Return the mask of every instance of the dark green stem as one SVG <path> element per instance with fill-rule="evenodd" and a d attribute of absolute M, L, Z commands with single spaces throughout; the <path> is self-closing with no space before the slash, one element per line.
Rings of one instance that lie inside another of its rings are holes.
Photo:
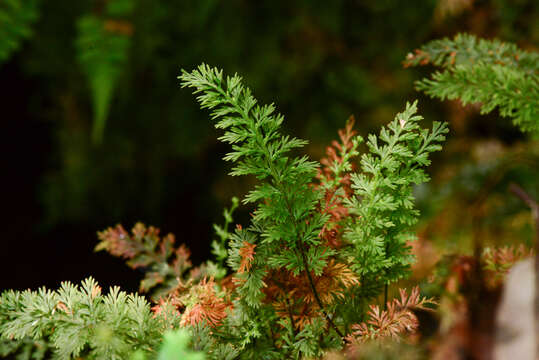
<path fill-rule="evenodd" d="M 305 252 L 303 248 L 302 244 L 300 244 L 299 248 L 302 258 L 311 289 L 320 308 L 326 319 L 331 326 L 337 333 L 343 340 L 344 336 L 341 332 L 336 326 L 325 310 L 315 286 L 314 282 L 311 275 L 306 256 Z"/>

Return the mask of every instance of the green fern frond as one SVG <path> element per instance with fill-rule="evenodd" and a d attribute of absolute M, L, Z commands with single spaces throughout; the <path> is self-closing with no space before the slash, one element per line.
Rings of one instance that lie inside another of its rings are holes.
<path fill-rule="evenodd" d="M 417 124 L 423 118 L 417 114 L 417 101 L 412 104 L 407 103 L 404 112 L 398 114 L 392 122 L 381 130 L 379 136 L 369 135 L 367 145 L 370 151 L 361 157 L 361 173 L 352 174 L 353 197 L 345 200 L 350 212 L 358 216 L 349 225 L 344 235 L 347 240 L 354 245 L 354 269 L 364 277 L 376 277 L 387 282 L 393 282 L 407 275 L 407 270 L 412 260 L 406 242 L 414 238 L 409 229 L 417 222 L 419 213 L 414 207 L 413 186 L 430 180 L 423 168 L 430 164 L 428 157 L 430 153 L 441 149 L 440 143 L 444 140 L 448 129 L 445 123 L 434 122 L 431 131 L 422 128 Z"/>
<path fill-rule="evenodd" d="M 305 145 L 306 141 L 281 135 L 278 130 L 284 119 L 282 115 L 274 113 L 275 108 L 274 104 L 259 106 L 249 90 L 242 85 L 241 78 L 237 75 L 225 79 L 221 71 L 203 64 L 190 73 L 184 71 L 180 77 L 183 87 L 187 86 L 192 87 L 202 108 L 212 109 L 211 117 L 219 120 L 215 126 L 226 131 L 219 139 L 232 145 L 233 151 L 227 154 L 224 159 L 235 162 L 236 166 L 231 171 L 230 175 L 254 175 L 262 182 L 244 198 L 243 203 L 259 203 L 252 219 L 261 226 L 260 238 L 254 243 L 263 243 L 267 248 L 268 264 L 278 264 L 274 260 L 284 247 L 294 261 L 288 264 L 289 268 L 297 274 L 304 269 L 305 265 L 299 253 L 306 246 L 319 244 L 317 236 L 324 221 L 324 217 L 313 217 L 314 212 L 319 196 L 309 185 L 316 174 L 317 164 L 304 157 L 290 157 L 290 151 Z M 309 226 L 305 223 L 309 218 Z"/>
<path fill-rule="evenodd" d="M 522 50 L 512 43 L 503 42 L 497 39 L 488 40 L 486 39 L 477 39 L 474 35 L 466 34 L 457 34 L 453 39 L 445 38 L 431 41 L 420 48 L 409 54 L 404 62 L 405 67 L 412 66 L 432 64 L 439 67 L 448 68 L 460 65 L 473 65 L 478 63 L 489 64 L 495 64 L 507 67 L 518 69 L 529 75 L 537 74 L 539 70 L 539 54 Z"/>
<path fill-rule="evenodd" d="M 404 66 L 413 66 L 431 64 L 444 68 L 443 72 L 435 72 L 430 79 L 424 79 L 416 82 L 416 88 L 433 97 L 444 99 L 460 99 L 464 104 L 475 103 L 481 103 L 481 113 L 486 114 L 498 108 L 501 116 L 513 118 L 513 123 L 523 131 L 539 134 L 539 54 L 535 52 L 527 52 L 519 49 L 516 45 L 495 40 L 478 39 L 472 35 L 459 34 L 453 40 L 447 39 L 436 40 L 428 43 L 408 56 L 404 62 Z"/>
<path fill-rule="evenodd" d="M 100 286 L 91 278 L 87 278 L 79 287 L 65 281 L 58 290 L 54 291 L 43 288 L 37 291 L 5 291 L 0 297 L 0 338 L 7 340 L 24 340 L 39 341 L 47 338 L 57 358 L 66 359 L 82 356 L 97 359 L 125 359 L 135 350 L 151 353 L 158 347 L 164 330 L 173 324 L 172 320 L 153 316 L 148 302 L 137 294 L 129 295 L 115 287 L 111 289 L 107 295 L 102 295 Z"/>

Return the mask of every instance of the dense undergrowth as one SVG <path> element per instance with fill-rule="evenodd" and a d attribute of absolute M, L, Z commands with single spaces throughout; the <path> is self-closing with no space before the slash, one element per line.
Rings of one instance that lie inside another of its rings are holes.
<path fill-rule="evenodd" d="M 454 313 L 475 305 L 466 294 L 470 287 L 487 293 L 499 291 L 504 275 L 513 263 L 532 254 L 532 250 L 523 246 L 484 249 L 480 246 L 473 256 L 457 255 L 441 259 L 433 267 L 428 281 L 409 282 L 415 255 L 422 260 L 415 229 L 420 214 L 415 205 L 414 188 L 430 180 L 426 170 L 432 153 L 440 151 L 448 130 L 447 124 L 434 121 L 429 129 L 422 125 L 416 102 L 409 103 L 376 135 L 358 136 L 351 117 L 319 162 L 297 154 L 308 142 L 280 133 L 284 117 L 276 112 L 274 104 L 260 105 L 238 75 L 226 76 L 219 70 L 203 64 L 191 72 L 183 71 L 180 77 L 182 87 L 192 88 L 201 107 L 209 109 L 216 128 L 224 131 L 219 139 L 233 149 L 223 159 L 233 164 L 230 175 L 252 177 L 257 183 L 240 203 L 252 209 L 250 223 L 234 224 L 233 214 L 241 201 L 233 197 L 231 207 L 224 210 L 224 226 L 215 226 L 217 238 L 212 244 L 213 259 L 193 268 L 189 250 L 171 234 L 161 236 L 159 229 L 138 223 L 128 232 L 121 224 L 99 232 L 97 249 L 125 259 L 130 267 L 145 270 L 139 291 L 148 294 L 151 302 L 138 294 L 129 295 L 114 287 L 104 292 L 91 277 L 78 286 L 63 282 L 58 290 L 5 291 L 0 298 L 0 354 L 18 354 L 19 358 L 202 359 L 392 358 L 398 353 L 401 358 L 434 357 L 464 349 L 474 355 L 474 349 L 465 344 L 451 349 L 442 339 L 454 337 L 455 322 L 431 334 L 421 331 L 421 318 L 430 317 L 440 308 Z M 461 99 L 463 103 L 481 103 L 482 113 L 497 109 L 523 131 L 536 136 L 538 129 L 538 54 L 523 52 L 512 45 L 461 35 L 452 40 L 445 39 L 429 43 L 406 58 L 405 66 L 434 64 L 445 68 L 417 84 L 418 89 L 438 98 Z M 472 335 L 475 326 L 463 320 Z"/>

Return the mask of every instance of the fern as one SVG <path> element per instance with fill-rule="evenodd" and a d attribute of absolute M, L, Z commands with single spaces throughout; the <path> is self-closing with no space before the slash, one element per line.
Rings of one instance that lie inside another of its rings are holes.
<path fill-rule="evenodd" d="M 38 6 L 38 0 L 3 0 L 0 4 L 0 64 L 6 61 L 12 53 L 16 51 L 20 46 L 22 41 L 32 35 L 31 24 L 35 22 L 39 15 Z"/>
<path fill-rule="evenodd" d="M 124 359 L 137 350 L 147 353 L 153 352 L 157 347 L 165 329 L 174 324 L 174 318 L 153 317 L 148 302 L 138 295 L 128 295 L 117 288 L 111 288 L 109 294 L 103 295 L 99 286 L 91 277 L 82 282 L 80 287 L 65 281 L 58 290 L 53 291 L 43 288 L 37 291 L 5 291 L 0 298 L 0 337 L 13 340 L 36 341 L 48 339 L 54 351 L 54 356 L 60 359 L 67 359 L 81 356 L 98 359 Z"/>
<path fill-rule="evenodd" d="M 476 39 L 473 35 L 459 34 L 452 40 L 446 38 L 428 43 L 408 56 L 404 62 L 404 66 L 413 66 L 431 64 L 441 67 L 445 70 L 435 72 L 430 79 L 424 79 L 416 82 L 416 88 L 433 97 L 444 99 L 460 99 L 463 104 L 474 103 L 481 103 L 481 113 L 486 114 L 497 108 L 502 116 L 512 118 L 515 125 L 525 132 L 539 133 L 539 54 L 520 50 L 516 45 L 495 40 Z"/>
<path fill-rule="evenodd" d="M 408 296 L 405 289 L 399 289 L 400 299 L 396 298 L 386 304 L 387 310 L 381 310 L 378 305 L 371 305 L 368 314 L 369 321 L 358 324 L 352 326 L 353 331 L 348 337 L 349 342 L 353 347 L 365 342 L 372 340 L 382 340 L 385 338 L 392 338 L 396 340 L 401 340 L 407 335 L 415 334 L 419 326 L 419 321 L 413 310 L 433 311 L 432 306 L 437 305 L 436 301 L 430 298 L 421 297 L 419 293 L 419 287 L 414 287 Z"/>
<path fill-rule="evenodd" d="M 383 128 L 378 137 L 370 134 L 367 144 L 371 153 L 363 155 L 361 159 L 362 173 L 351 175 L 354 197 L 345 200 L 350 212 L 358 217 L 352 218 L 344 235 L 346 240 L 355 245 L 352 255 L 355 257 L 354 269 L 365 278 L 378 278 L 390 283 L 406 276 L 412 259 L 406 242 L 414 238 L 410 230 L 417 221 L 419 213 L 414 207 L 413 186 L 430 180 L 423 168 L 430 164 L 429 153 L 442 149 L 439 143 L 443 141 L 448 130 L 446 124 L 434 122 L 431 131 L 419 127 L 418 123 L 423 117 L 416 115 L 417 105 L 407 104 L 405 111 L 399 114 L 388 126 Z"/>
<path fill-rule="evenodd" d="M 225 224 L 215 229 L 219 238 L 211 244 L 218 263 L 209 262 L 192 269 L 188 251 L 184 245 L 177 246 L 171 234 L 161 237 L 157 228 L 136 224 L 130 234 L 120 225 L 98 233 L 99 243 L 95 248 L 125 259 L 130 267 L 147 269 L 140 291 L 155 289 L 152 307 L 138 295 L 128 295 L 114 288 L 105 297 L 93 279 L 86 280 L 80 288 L 65 282 L 57 292 L 44 289 L 35 292 L 5 292 L 0 299 L 0 338 L 11 341 L 0 347 L 10 350 L 31 349 L 42 342 L 49 344 L 55 357 L 166 359 L 181 356 L 194 359 L 203 358 L 201 352 L 209 359 L 245 359 L 320 358 L 330 350 L 342 350 L 346 342 L 371 332 L 382 333 L 388 316 L 392 334 L 400 335 L 418 324 L 409 311 L 411 303 L 423 305 L 417 289 L 409 296 L 403 293 L 400 300 L 388 301 L 390 308 L 386 314 L 373 304 L 369 313 L 365 306 L 379 296 L 383 287 L 406 276 L 412 259 L 407 242 L 413 238 L 412 228 L 419 214 L 414 208 L 413 185 L 428 181 L 424 168 L 430 164 L 429 154 L 439 150 L 447 132 L 447 125 L 435 122 L 431 130 L 420 128 L 416 103 L 410 104 L 376 135 L 368 135 L 367 150 L 356 165 L 362 139 L 353 129 L 353 120 L 349 121 L 320 164 L 294 153 L 307 142 L 280 134 L 283 116 L 276 113 L 274 105 L 259 105 L 237 75 L 225 78 L 220 70 L 202 65 L 193 71 L 181 73 L 182 86 L 193 88 L 202 107 L 210 109 L 217 128 L 225 130 L 220 139 L 233 147 L 224 159 L 234 163 L 231 175 L 253 175 L 259 182 L 241 201 L 255 206 L 249 226 L 236 225 L 234 232 L 227 230 L 239 201 L 233 198 L 231 208 L 224 211 Z M 364 320 L 370 316 L 381 320 L 372 328 L 365 327 Z M 166 334 L 161 348 L 161 334 Z"/>
<path fill-rule="evenodd" d="M 274 105 L 258 106 L 249 89 L 243 87 L 240 76 L 230 77 L 224 80 L 221 71 L 203 65 L 191 73 L 184 72 L 181 77 L 183 86 L 195 87 L 195 93 L 202 93 L 197 97 L 202 107 L 213 109 L 212 118 L 222 118 L 215 126 L 226 130 L 220 140 L 231 144 L 234 151 L 226 155 L 225 160 L 236 162 L 236 167 L 232 169 L 231 175 L 254 175 L 260 180 L 265 180 L 245 197 L 244 203 L 259 203 L 253 217 L 253 222 L 259 225 L 260 236 L 253 235 L 252 243 L 258 243 L 259 253 L 268 255 L 266 259 L 271 268 L 278 268 L 285 264 L 287 268 L 297 275 L 312 263 L 323 261 L 320 256 L 314 255 L 309 264 L 306 257 L 306 246 L 319 244 L 317 237 L 324 221 L 322 216 L 314 214 L 318 196 L 309 186 L 316 173 L 316 164 L 305 157 L 287 157 L 290 150 L 304 146 L 306 141 L 281 135 L 278 131 L 283 119 L 282 115 L 274 114 Z M 259 292 L 262 282 L 253 287 L 253 292 Z M 285 247 L 286 251 L 277 251 Z M 258 305 L 252 301 L 253 306 Z"/>
<path fill-rule="evenodd" d="M 259 330 L 248 345 L 252 347 L 263 341 L 262 329 L 280 327 L 278 347 L 288 356 L 319 356 L 320 347 L 339 347 L 338 337 L 343 338 L 347 321 L 337 312 L 347 305 L 347 293 L 370 298 L 376 296 L 381 286 L 405 277 L 412 259 L 406 242 L 414 237 L 409 231 L 417 219 L 418 211 L 413 208 L 412 186 L 429 180 L 423 168 L 429 164 L 429 153 L 440 150 L 447 131 L 446 125 L 435 122 L 431 131 L 419 128 L 416 104 L 407 104 L 406 109 L 377 136 L 371 135 L 367 144 L 371 153 L 363 155 L 361 162 L 362 174 L 353 173 L 352 159 L 358 154 L 357 149 L 362 139 L 354 134 L 349 124 L 346 133 L 341 133 L 342 144 L 335 144 L 335 150 L 328 151 L 325 171 L 318 171 L 318 165 L 304 157 L 293 157 L 289 152 L 304 145 L 305 141 L 281 135 L 278 130 L 284 118 L 275 112 L 274 105 L 260 106 L 237 75 L 225 78 L 220 70 L 203 65 L 190 73 L 184 71 L 180 77 L 182 84 L 193 88 L 202 107 L 211 109 L 217 127 L 226 130 L 219 140 L 232 144 L 233 151 L 225 156 L 225 160 L 236 162 L 230 175 L 254 175 L 260 182 L 243 200 L 243 204 L 256 203 L 251 225 L 246 229 L 239 227 L 230 237 L 228 264 L 234 271 L 240 303 L 235 305 L 231 316 L 248 309 L 272 313 L 266 306 L 270 303 L 276 316 L 248 318 L 239 327 L 257 326 Z M 329 335 L 327 344 L 311 347 L 303 334 L 310 331 L 314 323 L 322 324 L 315 336 Z M 331 242 L 324 235 L 328 229 L 333 229 L 342 242 Z M 363 279 L 374 292 L 358 290 L 358 278 Z M 317 176 L 321 183 L 315 186 Z"/>
<path fill-rule="evenodd" d="M 222 227 L 214 223 L 214 230 L 219 239 L 217 239 L 212 241 L 211 245 L 212 249 L 212 253 L 215 257 L 217 261 L 218 266 L 222 267 L 227 257 L 227 242 L 230 238 L 231 234 L 228 230 L 229 226 L 233 221 L 232 215 L 237 208 L 239 204 L 239 199 L 236 197 L 232 197 L 231 201 L 232 203 L 230 207 L 223 210 L 223 216 L 225 221 Z"/>

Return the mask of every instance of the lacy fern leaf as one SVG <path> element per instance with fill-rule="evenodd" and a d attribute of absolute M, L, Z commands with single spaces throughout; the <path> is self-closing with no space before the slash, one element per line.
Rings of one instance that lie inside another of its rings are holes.
<path fill-rule="evenodd" d="M 382 128 L 379 136 L 369 135 L 367 144 L 370 151 L 361 157 L 361 173 L 351 174 L 352 187 L 355 196 L 345 200 L 349 212 L 357 216 L 350 220 L 349 226 L 344 235 L 345 239 L 354 245 L 354 268 L 362 277 L 384 279 L 385 283 L 393 282 L 405 276 L 412 259 L 406 243 L 414 237 L 410 232 L 411 226 L 416 223 L 419 213 L 414 207 L 413 186 L 430 180 L 423 167 L 430 165 L 429 153 L 442 149 L 440 145 L 449 129 L 445 123 L 434 122 L 431 131 L 422 128 L 417 124 L 423 117 L 416 115 L 417 107 L 416 102 L 406 105 L 406 109 L 401 113 L 386 127 Z"/>
<path fill-rule="evenodd" d="M 0 298 L 0 337 L 4 339 L 17 340 L 31 340 L 38 341 L 46 339 L 51 343 L 55 356 L 62 359 L 84 356 L 97 359 L 124 359 L 137 349 L 150 354 L 159 345 L 163 331 L 173 323 L 162 318 L 153 316 L 148 301 L 137 295 L 129 295 L 113 287 L 107 295 L 102 295 L 100 286 L 91 278 L 87 278 L 79 287 L 65 281 L 58 290 L 53 291 L 43 288 L 37 291 L 5 291 Z"/>

